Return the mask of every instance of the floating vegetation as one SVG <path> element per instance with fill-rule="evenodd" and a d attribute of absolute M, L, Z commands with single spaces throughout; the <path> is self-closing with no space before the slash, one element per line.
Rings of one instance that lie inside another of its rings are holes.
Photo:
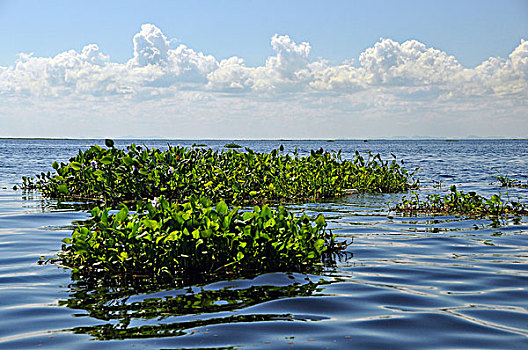
<path fill-rule="evenodd" d="M 235 149 L 242 148 L 242 146 L 238 144 L 234 143 L 229 143 L 223 146 L 226 148 L 228 148 Z"/>
<path fill-rule="evenodd" d="M 343 160 L 340 152 L 313 151 L 307 156 L 284 153 L 283 146 L 268 153 L 257 153 L 250 149 L 218 151 L 196 147 L 170 147 L 165 151 L 132 145 L 123 150 L 115 148 L 112 140 L 105 140 L 106 149 L 95 145 L 64 163 L 52 163 L 55 174 L 43 173 L 33 178 L 23 178 L 23 189 L 38 189 L 48 198 L 89 200 L 93 202 L 92 219 L 76 228 L 70 237 L 63 240 L 65 244 L 56 261 L 73 270 L 73 275 L 81 279 L 114 276 L 125 278 L 140 276 L 162 280 L 207 275 L 237 275 L 252 272 L 281 271 L 309 271 L 331 262 L 347 245 L 335 243 L 333 234 L 327 231 L 323 214 L 313 218 L 303 215 L 296 217 L 281 206 L 274 210 L 264 203 L 288 201 L 313 201 L 361 192 L 399 192 L 418 187 L 418 181 L 394 158 L 391 162 L 382 160 L 380 156 L 367 153 L 365 157 L 357 151 L 353 160 Z M 228 208 L 237 204 L 259 204 L 250 211 L 242 212 L 238 207 Z"/>
<path fill-rule="evenodd" d="M 123 203 L 119 212 L 112 214 L 106 209 L 95 207 L 92 211 L 92 218 L 86 225 L 77 227 L 70 238 L 63 239 L 64 245 L 58 256 L 61 264 L 72 269 L 75 276 L 88 277 L 92 275 L 133 276 L 146 276 L 163 280 L 187 275 L 218 274 L 254 271 L 306 271 L 316 266 L 321 266 L 321 260 L 331 260 L 331 254 L 345 248 L 343 244 L 336 243 L 333 234 L 325 229 L 326 225 L 324 217 L 320 214 L 314 221 L 305 215 L 296 217 L 283 207 L 274 210 L 267 206 L 257 206 L 251 211 L 243 212 L 238 208 L 228 209 L 226 202 L 218 202 L 214 207 L 212 202 L 204 198 L 193 198 L 183 204 L 171 203 L 162 197 L 153 202 L 139 202 L 133 215 Z"/>
<path fill-rule="evenodd" d="M 379 155 L 355 153 L 354 160 L 343 160 L 340 152 L 311 151 L 310 155 L 302 157 L 295 152 L 291 155 L 283 153 L 283 148 L 266 153 L 257 153 L 250 149 L 240 150 L 214 151 L 208 148 L 169 147 L 166 151 L 150 149 L 132 144 L 124 150 L 115 148 L 109 141 L 106 150 L 96 144 L 85 151 L 81 151 L 66 164 L 54 162 L 55 174 L 43 173 L 33 178 L 23 177 L 22 189 L 39 189 L 45 197 L 99 201 L 115 207 L 122 202 L 150 199 L 163 195 L 167 200 L 183 202 L 192 196 L 199 195 L 215 201 L 224 201 L 229 204 L 260 204 L 270 202 L 314 201 L 342 196 L 348 189 L 356 189 L 361 192 L 402 192 L 418 187 L 418 181 L 413 179 L 414 172 L 409 172 L 395 158 L 391 161 L 383 161 Z"/>
<path fill-rule="evenodd" d="M 476 216 L 489 216 L 520 215 L 524 215 L 528 214 L 528 208 L 525 204 L 518 201 L 509 200 L 503 201 L 501 194 L 493 195 L 489 199 L 477 194 L 474 192 L 468 192 L 458 191 L 455 185 L 450 187 L 450 192 L 444 196 L 437 194 L 428 194 L 425 199 L 421 200 L 418 194 L 414 193 L 409 197 L 403 196 L 401 203 L 390 209 L 392 210 L 412 215 L 417 213 L 440 214 L 446 215 L 453 214 L 458 214 Z"/>
<path fill-rule="evenodd" d="M 528 180 L 525 185 L 519 180 L 511 178 L 507 175 L 503 175 L 501 174 L 497 171 L 498 174 L 494 177 L 498 180 L 501 187 L 513 187 L 528 188 Z"/>

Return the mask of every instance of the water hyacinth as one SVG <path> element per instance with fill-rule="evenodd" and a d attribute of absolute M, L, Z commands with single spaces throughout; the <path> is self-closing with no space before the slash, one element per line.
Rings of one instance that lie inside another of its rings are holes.
<path fill-rule="evenodd" d="M 265 204 L 290 201 L 315 201 L 360 192 L 399 192 L 419 186 L 412 175 L 394 159 L 390 163 L 377 155 L 356 153 L 353 160 L 343 160 L 340 152 L 311 151 L 310 155 L 301 158 L 297 153 L 285 155 L 283 146 L 268 153 L 257 153 L 250 149 L 220 151 L 204 148 L 169 147 L 166 151 L 131 145 L 124 150 L 115 148 L 112 140 L 106 140 L 106 149 L 96 145 L 70 159 L 69 163 L 53 164 L 56 174 L 42 174 L 32 178 L 23 178 L 23 189 L 39 189 L 46 197 L 87 199 L 100 204 L 92 210 L 93 219 L 75 229 L 70 237 L 63 240 L 65 245 L 58 258 L 62 265 L 71 268 L 76 276 L 97 277 L 141 275 L 158 279 L 207 274 L 277 271 L 307 271 L 321 266 L 324 261 L 332 262 L 333 256 L 346 247 L 336 243 L 333 235 L 327 230 L 323 214 L 311 219 L 304 214 L 297 218 L 283 207 L 272 209 Z M 247 205 L 258 204 L 252 211 L 242 212 L 238 207 L 228 208 L 237 204 Z M 126 203 L 136 203 L 135 213 L 131 213 Z M 112 208 L 120 208 L 118 213 L 110 214 Z"/>
<path fill-rule="evenodd" d="M 87 225 L 76 228 L 71 237 L 63 240 L 65 246 L 59 256 L 62 265 L 72 268 L 75 274 L 83 277 L 95 275 L 113 275 L 126 276 L 139 275 L 157 278 L 172 278 L 191 274 L 232 273 L 252 271 L 306 271 L 321 265 L 322 257 L 342 250 L 344 246 L 335 242 L 334 235 L 326 229 L 326 223 L 322 214 L 313 220 L 305 215 L 297 217 L 282 207 L 273 210 L 269 206 L 256 207 L 251 211 L 243 212 L 238 208 L 229 209 L 225 202 L 213 203 L 205 198 L 194 198 L 183 204 L 171 203 L 162 197 L 155 201 L 138 203 L 135 214 L 131 214 L 127 206 L 122 204 L 119 212 L 110 214 L 108 209 L 93 208 L 93 217 Z"/>
<path fill-rule="evenodd" d="M 170 147 L 165 151 L 145 148 L 132 144 L 124 150 L 114 148 L 111 142 L 112 148 L 104 149 L 96 145 L 70 159 L 69 163 L 53 164 L 56 174 L 44 173 L 33 178 L 24 178 L 23 189 L 39 189 L 46 197 L 63 198 L 75 198 L 102 201 L 114 207 L 123 201 L 133 201 L 163 196 L 171 200 L 184 201 L 194 195 L 201 195 L 216 201 L 222 200 L 230 204 L 257 204 L 269 202 L 314 201 L 342 196 L 352 188 L 362 192 L 402 192 L 418 186 L 418 182 L 413 179 L 414 172 L 409 172 L 394 158 L 391 162 L 382 160 L 380 156 L 368 153 L 364 156 L 357 151 L 352 160 L 343 160 L 340 152 L 312 151 L 310 155 L 303 157 L 293 154 L 282 154 L 283 148 L 266 153 L 256 153 L 250 149 L 240 150 L 215 151 L 205 148 Z"/>
<path fill-rule="evenodd" d="M 524 185 L 520 180 L 512 178 L 506 174 L 507 175 L 500 174 L 498 171 L 498 174 L 494 176 L 498 181 L 501 187 L 513 187 L 528 188 L 528 180 Z"/>
<path fill-rule="evenodd" d="M 501 195 L 492 195 L 489 199 L 477 194 L 474 192 L 468 192 L 458 191 L 455 185 L 452 185 L 448 194 L 442 196 L 438 194 L 429 194 L 422 200 L 419 195 L 415 193 L 409 197 L 403 197 L 401 202 L 391 209 L 394 211 L 412 215 L 417 213 L 438 214 L 446 215 L 451 214 L 458 214 L 474 216 L 493 216 L 516 215 L 524 215 L 528 214 L 528 208 L 525 204 L 520 202 L 520 196 L 518 201 L 512 200 L 503 200 Z"/>

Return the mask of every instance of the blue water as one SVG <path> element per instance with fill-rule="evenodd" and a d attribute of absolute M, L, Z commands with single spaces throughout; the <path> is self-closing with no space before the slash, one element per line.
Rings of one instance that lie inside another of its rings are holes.
<path fill-rule="evenodd" d="M 354 195 L 330 202 L 292 206 L 292 210 L 304 210 L 311 214 L 323 212 L 333 232 L 350 243 L 346 255 L 336 266 L 316 275 L 281 272 L 233 280 L 168 288 L 108 288 L 72 280 L 68 270 L 55 265 L 36 264 L 40 256 L 53 256 L 60 248 L 62 238 L 70 235 L 76 221 L 85 219 L 89 216 L 82 203 L 61 203 L 41 197 L 38 192 L 26 193 L 11 189 L 23 177 L 50 170 L 53 160 L 64 161 L 94 143 L 103 144 L 102 140 L 5 140 L 0 140 L 0 348 L 11 349 L 92 349 L 98 347 L 121 349 L 140 348 L 312 348 L 317 349 L 370 348 L 528 348 L 528 217 L 510 218 L 497 221 L 459 217 L 404 217 L 388 212 L 387 202 L 396 203 L 402 195 Z M 451 184 L 488 196 L 498 192 L 528 202 L 528 188 L 499 188 L 495 176 L 498 172 L 526 182 L 528 178 L 528 140 L 400 141 L 235 141 L 258 151 L 268 151 L 282 144 L 291 152 L 296 146 L 301 154 L 320 148 L 342 150 L 345 158 L 351 158 L 355 151 L 371 151 L 389 159 L 393 152 L 410 170 L 417 167 L 424 191 L 446 191 Z M 201 142 L 219 150 L 227 141 L 137 141 L 151 147 L 166 148 L 168 143 L 174 146 Z M 120 147 L 130 144 L 132 139 L 115 142 Z"/>

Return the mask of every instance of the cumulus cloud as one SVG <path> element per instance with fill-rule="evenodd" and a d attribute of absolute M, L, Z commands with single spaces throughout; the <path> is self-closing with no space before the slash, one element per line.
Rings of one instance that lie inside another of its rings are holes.
<path fill-rule="evenodd" d="M 522 40 L 521 44 L 511 53 L 509 57 L 512 63 L 512 67 L 513 71 L 525 78 L 528 74 L 528 41 Z"/>
<path fill-rule="evenodd" d="M 446 84 L 452 77 L 463 69 L 456 59 L 439 50 L 431 48 L 427 48 L 426 45 L 415 40 L 407 41 L 401 44 L 389 39 L 382 39 L 372 47 L 368 49 L 360 55 L 359 60 L 365 71 L 365 78 L 368 83 L 376 85 L 383 84 L 400 85 Z"/>
<path fill-rule="evenodd" d="M 158 96 L 166 91 L 152 91 L 153 87 L 161 89 L 171 87 L 177 89 L 186 84 L 203 85 L 207 84 L 207 74 L 218 68 L 218 63 L 213 56 L 194 51 L 184 45 L 180 45 L 174 49 L 170 49 L 170 42 L 160 29 L 153 25 L 148 24 L 142 26 L 140 31 L 133 37 L 134 55 L 126 64 L 112 62 L 108 56 L 101 52 L 96 44 L 86 45 L 81 51 L 71 50 L 60 53 L 53 57 L 36 57 L 32 54 L 20 54 L 14 65 L 0 68 L 0 94 L 8 95 L 57 97 L 64 96 L 108 96 L 115 95 Z"/>
<path fill-rule="evenodd" d="M 169 50 L 168 60 L 170 69 L 176 76 L 180 77 L 181 81 L 206 83 L 207 79 L 206 78 L 207 74 L 218 68 L 218 61 L 211 55 L 206 55 L 201 52 L 196 52 L 193 50 L 188 48 L 184 45 L 180 45 L 174 50 Z"/>
<path fill-rule="evenodd" d="M 267 73 L 270 78 L 289 80 L 298 80 L 302 78 L 299 73 L 304 69 L 309 62 L 309 55 L 312 47 L 306 42 L 302 42 L 301 44 L 296 44 L 288 35 L 280 35 L 275 34 L 271 40 L 271 45 L 277 55 L 268 58 L 266 62 L 266 67 Z"/>
<path fill-rule="evenodd" d="M 235 56 L 234 56 L 227 59 L 221 60 L 217 69 L 209 73 L 207 77 L 208 81 L 207 87 L 212 90 L 227 91 L 249 91 L 254 84 L 254 75 L 255 69 L 253 68 L 246 67 L 243 59 Z"/>
<path fill-rule="evenodd" d="M 101 95 L 119 93 L 119 88 L 116 83 L 120 71 L 118 66 L 109 62 L 109 57 L 100 52 L 97 44 L 86 45 L 80 52 L 73 50 L 66 51 L 50 58 L 36 57 L 32 54 L 19 54 L 16 64 L 0 72 L 0 80 L 3 84 L 3 93 L 42 96 L 61 96 L 73 94 L 84 94 Z"/>
<path fill-rule="evenodd" d="M 170 48 L 170 42 L 160 29 L 154 25 L 150 24 L 144 24 L 141 27 L 141 31 L 134 35 L 133 39 L 134 49 L 134 56 L 130 63 L 143 67 L 152 64 L 158 64 L 166 61 L 167 54 Z"/>
<path fill-rule="evenodd" d="M 474 69 L 466 69 L 455 78 L 459 86 L 459 90 L 465 90 L 466 94 L 479 95 L 493 94 L 498 96 L 513 95 L 528 97 L 528 41 L 522 40 L 519 46 L 516 47 L 510 55 L 508 59 L 497 57 L 491 57 L 482 63 Z"/>
<path fill-rule="evenodd" d="M 220 92 L 229 94 L 292 93 L 320 93 L 355 94 L 361 91 L 378 91 L 382 88 L 385 95 L 418 99 L 422 97 L 437 98 L 443 101 L 462 96 L 517 96 L 526 97 L 528 93 L 528 41 L 522 41 L 507 58 L 492 57 L 475 68 L 465 68 L 453 56 L 415 40 L 410 40 L 400 43 L 387 38 L 381 39 L 359 55 L 358 63 L 347 62 L 332 66 L 327 60 L 311 58 L 311 45 L 307 42 L 298 43 L 287 35 L 275 34 L 269 42 L 275 54 L 267 58 L 263 66 L 248 67 L 242 58 L 235 56 L 219 61 L 214 57 L 181 44 L 175 47 L 171 41 L 159 28 L 152 24 L 144 24 L 132 40 L 134 47 L 133 57 L 125 64 L 113 62 L 94 44 L 87 45 L 79 51 L 71 50 L 60 53 L 53 57 L 36 57 L 31 54 L 21 54 L 12 66 L 0 68 L 0 95 L 8 96 L 89 97 L 103 97 L 123 95 L 140 100 L 144 99 L 165 97 L 170 98 L 184 90 L 200 91 L 204 94 Z"/>
<path fill-rule="evenodd" d="M 349 64 L 344 64 L 336 66 L 330 66 L 324 61 L 311 63 L 309 67 L 313 78 L 309 83 L 310 87 L 315 90 L 338 91 L 355 91 L 366 88 L 368 85 L 365 79 L 365 70 Z"/>
<path fill-rule="evenodd" d="M 216 90 L 237 91 L 235 90 L 244 91 L 252 90 L 261 91 L 279 91 L 295 89 L 304 90 L 308 85 L 311 74 L 309 68 L 311 47 L 306 41 L 298 44 L 292 40 L 289 36 L 275 34 L 271 39 L 271 45 L 276 54 L 267 58 L 265 66 L 255 67 L 246 67 L 242 58 L 234 57 L 221 61 L 217 70 L 208 75 L 209 83 L 208 87 Z"/>
<path fill-rule="evenodd" d="M 139 32 L 133 37 L 134 49 L 134 56 L 128 63 L 128 68 L 134 82 L 151 86 L 166 87 L 180 82 L 197 83 L 207 83 L 206 75 L 218 67 L 218 63 L 213 56 L 194 51 L 183 44 L 174 49 L 171 49 L 171 43 L 158 27 L 151 24 L 144 24 Z"/>

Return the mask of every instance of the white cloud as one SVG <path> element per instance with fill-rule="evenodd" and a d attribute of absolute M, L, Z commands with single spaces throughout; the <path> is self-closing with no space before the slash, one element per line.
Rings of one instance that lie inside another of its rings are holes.
<path fill-rule="evenodd" d="M 133 95 L 143 98 L 150 96 L 170 96 L 182 88 L 207 91 L 242 92 L 298 92 L 321 91 L 341 93 L 353 93 L 361 90 L 381 87 L 394 88 L 395 94 L 402 95 L 402 88 L 408 88 L 411 94 L 415 94 L 416 86 L 428 91 L 437 91 L 436 96 L 461 95 L 466 96 L 485 95 L 526 94 L 528 73 L 528 42 L 524 41 L 513 51 L 507 59 L 491 58 L 474 69 L 465 68 L 452 56 L 414 40 L 399 43 L 389 39 L 382 39 L 359 55 L 359 65 L 344 63 L 340 65 L 330 65 L 324 59 L 314 60 L 310 58 L 311 46 L 308 42 L 297 43 L 286 35 L 273 35 L 270 43 L 276 54 L 267 58 L 265 65 L 256 67 L 247 67 L 242 58 L 234 56 L 218 62 L 215 57 L 194 50 L 182 44 L 171 49 L 171 42 L 158 27 L 146 23 L 133 38 L 134 56 L 125 64 L 114 63 L 93 44 L 85 46 L 80 52 L 70 50 L 49 58 L 22 54 L 13 66 L 0 68 L 0 93 L 31 96 L 108 96 L 118 94 Z"/>
<path fill-rule="evenodd" d="M 152 64 L 158 64 L 166 61 L 168 51 L 170 47 L 170 43 L 160 29 L 154 25 L 150 24 L 144 24 L 141 27 L 141 31 L 134 35 L 133 39 L 134 49 L 134 57 L 130 63 L 143 67 Z"/>
<path fill-rule="evenodd" d="M 221 61 L 218 69 L 209 74 L 209 87 L 215 90 L 238 91 L 246 91 L 250 90 L 261 91 L 280 91 L 296 89 L 303 90 L 308 86 L 311 73 L 308 67 L 310 62 L 309 55 L 312 47 L 306 42 L 299 44 L 295 43 L 289 36 L 275 34 L 271 39 L 271 45 L 276 54 L 267 58 L 265 66 L 255 67 L 246 67 L 243 60 L 237 57 L 233 57 Z"/>
<path fill-rule="evenodd" d="M 171 43 L 158 27 L 151 24 L 143 24 L 140 31 L 133 37 L 134 49 L 134 56 L 128 63 L 128 72 L 130 75 L 130 84 L 142 86 L 167 87 L 177 84 L 178 82 L 197 83 L 203 84 L 207 83 L 206 75 L 217 68 L 218 64 L 216 60 L 213 56 L 204 54 L 200 52 L 196 52 L 184 45 L 180 45 L 175 49 L 171 49 Z"/>
<path fill-rule="evenodd" d="M 255 69 L 246 67 L 243 59 L 233 56 L 220 62 L 217 69 L 209 73 L 207 77 L 208 81 L 208 88 L 221 91 L 249 91 L 254 84 L 254 73 Z"/>
<path fill-rule="evenodd" d="M 31 54 L 20 54 L 14 66 L 9 67 L 0 72 L 0 80 L 3 86 L 2 93 L 26 96 L 65 96 L 73 94 L 81 95 L 85 94 L 92 95 L 111 95 L 117 93 L 121 93 L 118 80 L 120 72 L 119 65 L 111 63 L 108 56 L 101 53 L 97 45 L 92 44 L 84 47 L 80 53 L 74 50 L 67 51 L 50 58 L 42 57 L 36 57 Z"/>
<path fill-rule="evenodd" d="M 361 54 L 359 60 L 366 73 L 365 78 L 368 83 L 375 85 L 385 84 L 410 86 L 417 85 L 442 84 L 448 83 L 452 76 L 461 71 L 462 67 L 453 56 L 449 56 L 444 52 L 431 48 L 427 48 L 424 44 L 414 40 L 407 41 L 400 44 L 390 39 L 381 39 L 378 43 Z"/>
<path fill-rule="evenodd" d="M 510 59 L 512 63 L 512 67 L 513 71 L 517 73 L 524 78 L 528 76 L 528 40 L 522 40 L 521 44 L 509 55 Z"/>
<path fill-rule="evenodd" d="M 293 81 L 302 80 L 302 74 L 300 74 L 309 62 L 309 55 L 312 47 L 306 42 L 302 42 L 301 44 L 297 44 L 288 36 L 275 34 L 271 39 L 271 45 L 277 55 L 269 57 L 266 61 L 266 74 L 270 80 L 277 80 L 275 81 L 286 80 Z"/>
<path fill-rule="evenodd" d="M 337 66 L 329 66 L 325 61 L 313 62 L 309 67 L 312 73 L 313 78 L 309 83 L 310 87 L 316 90 L 339 91 L 355 91 L 366 88 L 368 85 L 365 78 L 365 70 L 349 64 L 344 64 Z"/>
<path fill-rule="evenodd" d="M 207 74 L 218 68 L 218 62 L 212 55 L 206 55 L 201 52 L 196 52 L 193 50 L 188 48 L 184 45 L 180 45 L 174 50 L 170 50 L 168 54 L 168 61 L 170 69 L 177 77 L 178 75 L 180 81 L 193 82 L 198 82 L 203 84 L 207 83 Z"/>
<path fill-rule="evenodd" d="M 493 57 L 474 68 L 463 67 L 455 57 L 415 40 L 400 43 L 389 39 L 381 39 L 359 55 L 357 63 L 352 59 L 335 66 L 323 58 L 314 59 L 311 55 L 311 45 L 306 42 L 297 43 L 287 35 L 274 35 L 270 42 L 274 54 L 267 58 L 264 65 L 253 67 L 247 66 L 242 58 L 235 56 L 219 61 L 214 57 L 181 44 L 176 46 L 158 27 L 146 23 L 133 38 L 134 50 L 133 56 L 126 64 L 114 62 L 94 44 L 87 45 L 79 51 L 71 50 L 60 53 L 53 57 L 37 57 L 32 54 L 20 54 L 16 62 L 8 67 L 0 67 L 0 104 L 5 103 L 0 112 L 1 116 L 12 115 L 30 101 L 42 103 L 30 112 L 37 114 L 40 107 L 49 106 L 48 115 L 58 110 L 79 112 L 76 108 L 99 113 L 113 108 L 122 113 L 141 113 L 154 116 L 148 111 L 154 111 L 175 118 L 183 118 L 189 126 L 193 120 L 211 120 L 213 113 L 218 121 L 236 119 L 234 115 L 249 115 L 261 121 L 276 120 L 277 115 L 291 114 L 291 127 L 301 119 L 305 125 L 317 126 L 315 120 L 332 120 L 346 126 L 350 118 L 366 123 L 366 118 L 380 120 L 418 114 L 439 120 L 440 115 L 455 115 L 486 114 L 490 119 L 482 125 L 492 125 L 492 118 L 509 111 L 520 119 L 526 113 L 528 92 L 528 41 L 522 41 L 507 58 Z M 93 106 L 99 104 L 107 107 L 95 110 Z M 408 121 L 400 124 L 408 128 Z M 266 129 L 263 121 L 260 130 Z"/>

